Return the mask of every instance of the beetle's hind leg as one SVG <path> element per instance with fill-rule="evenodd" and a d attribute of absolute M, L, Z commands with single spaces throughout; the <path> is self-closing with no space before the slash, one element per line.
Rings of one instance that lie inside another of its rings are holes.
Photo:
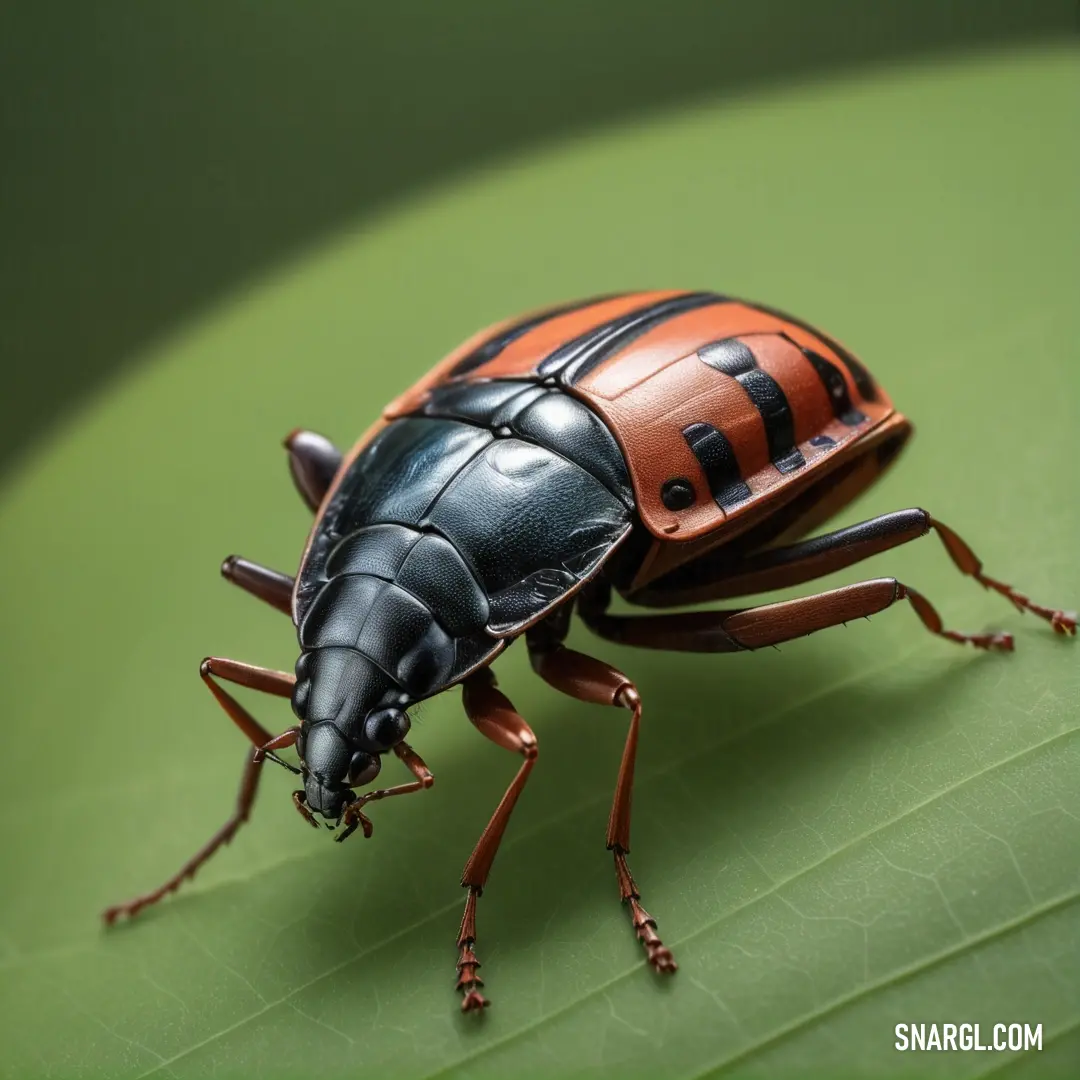
<path fill-rule="evenodd" d="M 957 534 L 922 509 L 913 508 L 885 514 L 830 533 L 788 545 L 743 553 L 729 552 L 722 548 L 701 557 L 631 595 L 631 601 L 649 607 L 667 607 L 751 595 L 801 584 L 847 567 L 882 552 L 926 536 L 935 529 L 958 570 L 1007 598 L 1021 611 L 1029 611 L 1050 622 L 1055 631 L 1063 635 L 1076 633 L 1077 613 L 1036 604 L 1011 586 L 983 574 L 981 562 Z M 596 587 L 583 593 L 583 615 Z"/>
<path fill-rule="evenodd" d="M 1048 607 L 1038 604 L 1009 585 L 982 573 L 982 563 L 967 544 L 952 530 L 938 521 L 931 518 L 929 523 L 938 533 L 953 562 L 962 573 L 972 577 L 986 588 L 996 591 L 1010 600 L 1020 612 L 1028 611 L 1049 622 L 1056 632 L 1063 635 L 1075 635 L 1077 628 L 1077 613 Z"/>
<path fill-rule="evenodd" d="M 310 431 L 296 429 L 285 438 L 284 445 L 289 452 L 290 470 L 294 483 L 303 500 L 313 512 L 317 511 L 343 460 L 343 454 L 326 437 Z"/>
<path fill-rule="evenodd" d="M 805 597 L 741 610 L 698 611 L 665 615 L 636 616 L 608 615 L 597 607 L 583 605 L 580 610 L 584 622 L 602 638 L 639 647 L 677 651 L 702 652 L 733 652 L 775 645 L 860 618 L 868 618 L 906 598 L 926 628 L 933 633 L 960 644 L 969 644 L 985 650 L 1013 651 L 1013 637 L 1005 632 L 974 634 L 946 629 L 935 608 L 922 594 L 891 577 L 865 581 Z"/>

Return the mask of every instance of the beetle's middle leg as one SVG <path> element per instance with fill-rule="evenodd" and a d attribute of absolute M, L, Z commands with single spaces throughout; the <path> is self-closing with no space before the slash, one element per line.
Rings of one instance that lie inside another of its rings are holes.
<path fill-rule="evenodd" d="M 222 564 L 221 573 L 224 578 L 287 615 L 292 615 L 292 595 L 295 582 L 291 576 L 250 561 L 236 555 L 229 555 Z"/>
<path fill-rule="evenodd" d="M 481 733 L 501 747 L 522 754 L 524 760 L 478 841 L 463 871 L 461 884 L 469 890 L 457 943 L 459 951 L 457 988 L 463 993 L 462 1012 L 478 1010 L 490 1004 L 480 991 L 484 981 L 476 974 L 480 964 L 475 952 L 477 900 L 482 893 L 499 846 L 513 810 L 537 758 L 538 746 L 535 734 L 506 697 L 496 688 L 494 674 L 485 667 L 470 676 L 463 683 L 463 704 L 468 717 Z"/>
<path fill-rule="evenodd" d="M 672 954 L 659 937 L 655 920 L 641 904 L 641 894 L 625 859 L 630 850 L 631 800 L 641 712 L 641 699 L 636 687 L 625 675 L 603 662 L 567 648 L 560 643 L 568 619 L 558 619 L 562 612 L 556 612 L 556 620 L 541 623 L 526 633 L 530 660 L 535 671 L 550 685 L 571 697 L 585 702 L 627 708 L 631 713 L 631 721 L 621 761 L 607 832 L 607 846 L 613 853 L 621 900 L 628 908 L 633 927 L 646 952 L 649 963 L 658 972 L 675 973 L 677 965 Z"/>
<path fill-rule="evenodd" d="M 343 455 L 328 439 L 314 432 L 296 429 L 285 438 L 284 445 L 289 454 L 290 471 L 296 488 L 310 510 L 317 511 L 342 463 Z M 231 554 L 222 564 L 221 573 L 228 580 L 287 615 L 292 615 L 292 595 L 295 583 L 293 577 Z"/>

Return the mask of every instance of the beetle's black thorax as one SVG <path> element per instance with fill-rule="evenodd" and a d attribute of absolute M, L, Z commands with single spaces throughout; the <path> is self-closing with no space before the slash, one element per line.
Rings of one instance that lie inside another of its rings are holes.
<path fill-rule="evenodd" d="M 575 591 L 594 572 L 628 529 L 634 500 L 621 453 L 608 429 L 584 404 L 555 388 L 510 380 L 437 387 L 420 413 L 393 421 L 359 452 L 340 479 L 314 530 L 297 586 L 296 613 L 300 644 L 305 653 L 298 668 L 297 712 L 304 718 L 348 724 L 358 711 L 389 703 L 402 704 L 435 694 L 490 658 L 512 637 Z"/>

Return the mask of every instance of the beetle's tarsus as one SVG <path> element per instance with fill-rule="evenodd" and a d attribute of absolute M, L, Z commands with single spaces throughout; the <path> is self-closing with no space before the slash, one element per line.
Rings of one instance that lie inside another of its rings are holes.
<path fill-rule="evenodd" d="M 633 896 L 627 899 L 635 932 L 646 951 L 647 960 L 657 973 L 672 974 L 679 969 L 671 951 L 664 945 L 657 932 L 656 922 L 642 906 L 638 898 Z"/>
<path fill-rule="evenodd" d="M 295 808 L 300 814 L 313 828 L 318 829 L 319 825 L 313 814 L 306 804 L 306 793 L 303 789 L 292 792 L 292 800 Z"/>
<path fill-rule="evenodd" d="M 360 809 L 365 800 L 361 799 L 346 808 L 343 817 L 346 826 L 344 830 L 335 837 L 335 842 L 341 843 L 349 837 L 360 827 L 366 840 L 373 835 L 373 825 L 370 820 Z"/>
<path fill-rule="evenodd" d="M 458 974 L 456 989 L 463 993 L 461 1008 L 462 1013 L 478 1011 L 489 1006 L 490 1002 L 484 997 L 479 988 L 485 985 L 477 973 L 480 964 L 473 949 L 473 941 L 467 940 L 461 944 L 459 959 L 457 966 Z"/>
<path fill-rule="evenodd" d="M 985 587 L 997 592 L 1007 598 L 1020 612 L 1029 612 L 1049 622 L 1056 633 L 1067 635 L 1076 634 L 1077 613 L 1047 607 L 1034 602 L 1027 596 L 1005 583 L 978 572 L 974 573 L 975 578 Z"/>
<path fill-rule="evenodd" d="M 458 974 L 455 989 L 463 993 L 461 1008 L 462 1013 L 481 1011 L 491 1003 L 479 992 L 484 983 L 477 970 L 481 966 L 475 951 L 475 922 L 476 902 L 482 891 L 481 886 L 470 886 L 457 942 L 459 950 L 459 957 L 456 967 Z"/>
<path fill-rule="evenodd" d="M 659 973 L 672 974 L 677 971 L 678 966 L 670 949 L 665 946 L 658 934 L 656 921 L 641 904 L 639 891 L 626 861 L 626 851 L 617 843 L 612 849 L 615 860 L 615 866 L 622 902 L 627 906 L 635 934 L 645 950 L 648 963 Z"/>
<path fill-rule="evenodd" d="M 463 1013 L 474 1012 L 482 1012 L 482 1010 L 490 1006 L 490 1001 L 483 996 L 478 990 L 472 989 L 467 992 L 464 997 L 461 1004 L 461 1010 Z"/>
<path fill-rule="evenodd" d="M 947 631 L 942 635 L 961 644 L 968 643 L 979 649 L 988 651 L 1011 652 L 1015 651 L 1015 640 L 1011 633 L 1002 631 L 984 634 L 963 634 L 955 632 Z"/>

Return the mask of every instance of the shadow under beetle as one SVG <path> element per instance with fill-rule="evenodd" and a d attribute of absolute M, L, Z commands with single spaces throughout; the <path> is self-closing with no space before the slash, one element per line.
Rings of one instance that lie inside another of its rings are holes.
<path fill-rule="evenodd" d="M 458 939 L 457 983 L 463 1012 L 486 1007 L 476 950 L 476 908 L 509 819 L 538 757 L 537 737 L 497 686 L 489 665 L 512 640 L 524 635 L 532 667 L 551 686 L 579 700 L 626 709 L 631 718 L 607 829 L 621 898 L 652 967 L 667 974 L 677 969 L 629 869 L 631 795 L 642 703 L 634 682 L 606 663 L 563 646 L 572 610 L 601 638 L 647 648 L 710 652 L 750 651 L 873 614 L 905 598 L 929 631 L 983 649 L 1013 650 L 1011 634 L 948 631 L 927 598 L 894 578 L 877 578 L 802 598 L 753 608 L 646 615 L 608 614 L 612 587 L 633 604 L 660 608 L 754 594 L 807 582 L 936 530 L 958 569 L 1066 634 L 1076 634 L 1076 614 L 1039 605 L 982 572 L 981 562 L 958 535 L 921 508 L 897 511 L 811 539 L 803 539 L 872 483 L 895 458 L 913 430 L 861 363 L 833 338 L 775 310 L 710 293 L 663 291 L 591 299 L 497 324 L 468 340 L 388 408 L 346 457 L 323 437 L 299 430 L 286 439 L 293 480 L 316 517 L 296 579 L 234 556 L 222 565 L 223 576 L 293 618 L 302 650 L 293 675 L 218 657 L 202 661 L 201 678 L 256 750 L 247 756 L 235 815 L 162 887 L 104 912 L 107 923 L 154 904 L 192 875 L 249 817 L 264 760 L 270 759 L 303 776 L 293 804 L 313 827 L 321 815 L 342 841 L 358 829 L 371 836 L 368 803 L 429 788 L 434 776 L 406 738 L 409 706 L 461 682 L 465 714 L 484 736 L 524 759 L 465 866 L 461 882 L 468 892 Z M 273 737 L 217 681 L 291 698 L 299 724 Z M 389 752 L 413 774 L 410 782 L 355 792 L 376 779 Z M 298 771 L 275 753 L 295 744 L 302 765 Z"/>

